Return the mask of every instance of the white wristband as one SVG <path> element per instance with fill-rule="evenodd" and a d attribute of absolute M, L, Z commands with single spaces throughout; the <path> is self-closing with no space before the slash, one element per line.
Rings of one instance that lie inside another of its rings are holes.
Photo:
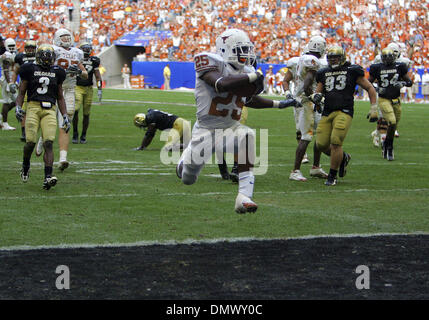
<path fill-rule="evenodd" d="M 256 81 L 257 77 L 257 73 L 255 72 L 251 73 L 249 73 L 247 74 L 249 79 L 249 83 L 251 83 L 255 81 Z"/>
<path fill-rule="evenodd" d="M 280 102 L 276 100 L 273 100 L 273 108 L 278 108 L 280 104 Z"/>
<path fill-rule="evenodd" d="M 217 93 L 219 93 L 217 85 L 218 85 L 218 82 L 224 77 L 221 77 L 217 79 L 215 83 L 215 86 L 214 86 Z"/>

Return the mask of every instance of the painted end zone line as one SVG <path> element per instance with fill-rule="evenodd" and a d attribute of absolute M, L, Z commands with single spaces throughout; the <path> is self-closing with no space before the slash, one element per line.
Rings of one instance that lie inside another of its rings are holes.
<path fill-rule="evenodd" d="M 328 189 L 324 190 L 313 190 L 291 191 L 256 191 L 255 194 L 285 194 L 283 195 L 292 194 L 300 194 L 323 193 L 354 193 L 377 192 L 429 192 L 429 188 L 421 188 L 419 189 L 385 189 L 387 190 L 379 189 L 359 189 L 337 190 Z M 10 197 L 6 196 L 0 196 L 0 200 L 35 199 L 52 199 L 75 198 L 94 198 L 127 197 L 138 197 L 142 194 L 132 193 L 125 194 L 87 194 L 65 195 L 49 195 L 19 196 L 14 196 Z M 164 193 L 166 194 L 159 193 L 156 195 L 169 196 L 181 196 L 200 197 L 222 195 L 231 195 L 233 192 L 217 192 L 195 193 L 178 192 L 180 193 Z"/>
<path fill-rule="evenodd" d="M 4 247 L 0 247 L 0 251 L 26 251 L 33 250 L 56 249 L 71 249 L 94 248 L 106 248 L 129 247 L 139 247 L 157 245 L 169 246 L 180 245 L 207 244 L 214 244 L 224 242 L 232 243 L 237 242 L 260 241 L 265 241 L 280 240 L 284 241 L 291 240 L 304 240 L 328 238 L 362 238 L 377 237 L 408 236 L 429 235 L 429 232 L 419 231 L 409 233 L 374 233 L 352 234 L 340 234 L 318 235 L 310 235 L 295 237 L 273 238 L 242 237 L 232 238 L 220 238 L 201 240 L 191 239 L 187 239 L 180 241 L 173 240 L 159 241 L 142 241 L 130 243 L 118 243 L 96 244 L 69 244 L 49 245 L 31 246 L 25 245 Z"/>

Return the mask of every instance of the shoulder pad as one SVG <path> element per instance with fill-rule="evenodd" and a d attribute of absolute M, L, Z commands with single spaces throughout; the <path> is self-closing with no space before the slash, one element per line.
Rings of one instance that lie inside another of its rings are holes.
<path fill-rule="evenodd" d="M 349 66 L 349 69 L 358 76 L 358 77 L 366 75 L 365 74 L 364 69 L 359 65 L 353 64 Z"/>
<path fill-rule="evenodd" d="M 195 70 L 198 73 L 204 73 L 210 71 L 220 70 L 222 67 L 224 63 L 224 61 L 222 57 L 216 54 L 207 52 L 203 52 L 194 56 L 194 60 Z"/>
<path fill-rule="evenodd" d="M 287 62 L 286 64 L 288 68 L 292 68 L 297 65 L 298 61 L 299 61 L 299 57 L 292 57 L 294 58 L 290 58 Z"/>
<path fill-rule="evenodd" d="M 318 70 L 320 66 L 320 62 L 318 58 L 312 55 L 303 55 L 300 60 L 300 63 L 305 67 L 308 69 L 313 70 Z"/>

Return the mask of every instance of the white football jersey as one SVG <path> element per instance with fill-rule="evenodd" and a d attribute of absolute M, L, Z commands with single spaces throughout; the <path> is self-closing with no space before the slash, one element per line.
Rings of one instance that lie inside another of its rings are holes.
<path fill-rule="evenodd" d="M 228 128 L 240 121 L 242 108 L 245 102 L 245 98 L 236 96 L 229 92 L 217 93 L 214 88 L 199 78 L 205 73 L 211 71 L 217 71 L 221 73 L 222 77 L 226 77 L 235 74 L 256 72 L 254 68 L 246 65 L 242 70 L 235 70 L 232 66 L 225 62 L 221 56 L 213 53 L 204 52 L 194 56 L 194 64 L 196 73 L 195 96 L 197 108 L 197 119 L 200 126 L 211 129 L 220 128 Z"/>
<path fill-rule="evenodd" d="M 288 69 L 291 73 L 293 78 L 292 79 L 292 84 L 288 87 L 290 87 L 291 94 L 295 96 L 295 93 L 297 85 L 297 77 L 296 77 L 298 61 L 299 61 L 299 57 L 292 57 L 287 61 L 286 65 Z"/>
<path fill-rule="evenodd" d="M 4 73 L 4 68 L 3 66 L 5 62 L 8 62 L 9 64 L 10 78 L 11 78 L 12 71 L 11 69 L 14 64 L 14 62 L 15 54 L 14 54 L 7 51 L 5 53 L 0 56 L 1 77 L 0 80 L 2 82 L 8 83 L 5 76 Z"/>
<path fill-rule="evenodd" d="M 84 55 L 83 51 L 75 47 L 72 47 L 67 50 L 65 48 L 53 45 L 55 52 L 56 57 L 55 64 L 61 66 L 65 71 L 71 65 L 77 65 L 83 61 Z M 74 75 L 67 74 L 64 82 L 63 83 L 63 88 L 74 88 L 76 85 L 76 76 Z"/>
<path fill-rule="evenodd" d="M 296 79 L 296 89 L 295 96 L 297 97 L 301 96 L 301 98 L 305 96 L 304 89 L 304 81 L 307 75 L 310 70 L 316 71 L 323 67 L 322 62 L 318 58 L 313 55 L 307 54 L 303 54 L 299 59 L 297 64 Z M 316 81 L 313 81 L 313 92 L 314 92 L 317 84 Z"/>

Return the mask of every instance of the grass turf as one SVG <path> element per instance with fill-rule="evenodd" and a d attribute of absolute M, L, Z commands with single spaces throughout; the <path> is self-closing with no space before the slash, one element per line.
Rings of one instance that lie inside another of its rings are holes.
<path fill-rule="evenodd" d="M 260 205 L 256 214 L 239 215 L 234 212 L 234 202 L 238 186 L 219 178 L 217 165 L 207 165 L 195 185 L 185 186 L 175 177 L 175 164 L 165 165 L 161 163 L 159 151 L 163 144 L 158 133 L 146 151 L 132 151 L 140 143 L 144 133 L 132 125 L 133 116 L 152 107 L 173 113 L 194 122 L 195 116 L 194 98 L 192 93 L 168 92 L 153 90 L 136 90 L 132 91 L 105 89 L 103 95 L 103 105 L 93 105 L 87 144 L 70 144 L 69 157 L 72 165 L 63 173 L 53 169 L 60 182 L 52 190 L 42 190 L 43 172 L 42 158 L 33 157 L 29 183 L 23 184 L 19 178 L 22 156 L 23 143 L 19 141 L 20 131 L 12 110 L 9 114 L 9 123 L 19 130 L 0 132 L 0 172 L 2 179 L 0 198 L 0 247 L 24 245 L 49 245 L 91 243 L 95 244 L 174 240 L 243 237 L 278 238 L 309 235 L 364 233 L 408 233 L 429 231 L 428 206 L 429 183 L 427 179 L 429 155 L 424 119 L 429 117 L 428 105 L 416 104 L 404 104 L 399 130 L 401 137 L 395 140 L 395 161 L 391 162 L 382 159 L 380 150 L 372 146 L 370 135 L 375 126 L 364 117 L 369 109 L 369 102 L 356 102 L 354 120 L 343 148 L 353 156 L 347 175 L 334 188 L 325 187 L 321 179 L 310 179 L 305 183 L 290 181 L 288 177 L 293 165 L 296 144 L 292 110 L 250 110 L 247 124 L 254 129 L 269 129 L 269 167 L 266 175 L 256 176 L 254 200 Z M 302 166 L 302 173 L 309 178 L 310 163 Z M 327 172 L 329 168 L 329 159 L 322 155 L 322 164 Z M 55 141 L 55 160 L 58 161 L 58 145 Z M 308 156 L 312 159 L 311 143 Z"/>

